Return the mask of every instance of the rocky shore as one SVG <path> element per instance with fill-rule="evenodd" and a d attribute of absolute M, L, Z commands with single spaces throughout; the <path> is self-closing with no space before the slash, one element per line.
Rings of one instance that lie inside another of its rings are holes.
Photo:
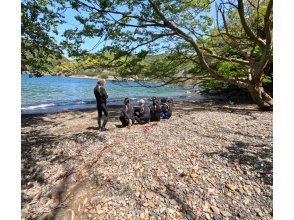
<path fill-rule="evenodd" d="M 96 111 L 75 111 L 44 115 L 22 116 L 22 219 L 186 219 L 273 219 L 272 164 L 272 112 L 261 112 L 252 104 L 236 105 L 229 105 L 206 102 L 181 101 L 176 103 L 173 117 L 169 120 L 143 125 L 134 125 L 131 129 L 121 128 L 117 116 L 119 108 L 111 108 L 111 119 L 108 125 L 109 131 L 103 132 L 96 131 L 97 115 Z"/>

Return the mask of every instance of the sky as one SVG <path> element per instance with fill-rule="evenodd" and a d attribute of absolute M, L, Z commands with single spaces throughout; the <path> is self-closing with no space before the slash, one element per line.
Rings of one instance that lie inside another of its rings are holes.
<path fill-rule="evenodd" d="M 82 26 L 74 17 L 79 13 L 74 10 L 70 8 L 67 8 L 63 13 L 65 23 L 59 25 L 57 29 L 59 34 L 57 35 L 52 32 L 50 34 L 55 38 L 58 43 L 60 43 L 63 39 L 62 35 L 65 30 L 78 27 L 78 28 L 82 28 Z M 99 37 L 93 38 L 92 38 L 86 37 L 88 38 L 84 38 L 84 44 L 82 45 L 82 49 L 84 49 L 88 51 L 95 52 L 101 49 L 107 44 L 109 45 L 112 41 L 103 42 L 98 45 L 96 44 L 98 43 L 100 39 Z M 212 5 L 211 12 L 209 13 L 210 17 L 214 18 L 215 21 L 215 7 L 213 3 Z M 64 56 L 70 59 L 71 59 L 66 51 L 64 51 Z M 117 9 L 121 11 L 125 8 L 121 7 Z M 143 49 L 147 49 L 147 45 L 140 48 Z M 83 17 L 86 13 L 84 12 L 80 12 Z M 160 44 L 162 44 L 161 41 Z"/>
<path fill-rule="evenodd" d="M 64 40 L 62 36 L 63 32 L 68 29 L 78 28 L 82 28 L 83 27 L 74 17 L 77 15 L 79 15 L 79 13 L 74 10 L 70 8 L 67 8 L 64 12 L 63 14 L 65 22 L 64 24 L 59 25 L 57 29 L 59 34 L 57 35 L 52 32 L 50 33 L 56 40 L 59 44 L 62 40 Z M 85 50 L 94 52 L 98 50 L 102 49 L 105 44 L 109 44 L 112 42 L 110 41 L 99 43 L 99 42 L 100 38 L 98 37 L 94 38 L 84 37 L 84 42 L 82 46 L 82 49 L 86 49 Z M 82 11 L 80 15 L 84 16 L 87 14 L 86 13 Z M 69 58 L 67 53 L 68 52 L 64 51 L 66 57 Z M 118 8 L 119 11 L 123 8 Z M 98 43 L 100 44 L 98 46 L 97 43 Z"/>
<path fill-rule="evenodd" d="M 75 20 L 74 16 L 78 15 L 77 14 L 75 10 L 70 9 L 66 9 L 63 15 L 64 17 L 65 23 L 62 24 L 58 26 L 58 35 L 51 33 L 52 37 L 53 35 L 59 44 L 63 39 L 62 34 L 63 34 L 65 30 L 70 29 L 77 28 L 75 27 L 81 28 L 82 26 L 79 22 Z M 85 41 L 84 45 L 83 43 L 82 49 L 91 50 L 92 50 L 95 45 L 97 44 L 98 40 L 94 38 L 86 38 Z M 66 51 L 63 52 L 66 54 L 64 54 L 68 59 L 68 55 Z M 101 46 L 96 49 L 101 49 L 102 44 Z"/>

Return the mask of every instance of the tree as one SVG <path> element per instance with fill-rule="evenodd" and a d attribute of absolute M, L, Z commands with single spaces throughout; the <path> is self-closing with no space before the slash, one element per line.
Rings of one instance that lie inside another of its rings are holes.
<path fill-rule="evenodd" d="M 175 80 L 200 79 L 212 79 L 222 81 L 248 90 L 255 103 L 263 110 L 272 109 L 273 103 L 272 97 L 264 91 L 263 82 L 267 79 L 264 73 L 267 65 L 272 58 L 272 18 L 273 0 L 143 0 L 69 0 L 43 1 L 31 0 L 22 4 L 22 39 L 24 51 L 32 52 L 31 45 L 39 52 L 45 49 L 49 53 L 58 49 L 54 41 L 48 33 L 57 24 L 61 22 L 60 10 L 70 7 L 78 12 L 74 19 L 80 22 L 82 28 L 76 28 L 72 30 L 66 30 L 63 35 L 66 39 L 61 45 L 66 48 L 71 56 L 83 56 L 91 51 L 81 50 L 85 38 L 97 38 L 99 44 L 103 42 L 103 50 L 95 54 L 102 55 L 106 52 L 115 55 L 108 64 L 97 64 L 101 66 L 116 66 L 122 76 L 138 75 L 140 77 L 159 78 L 167 83 Z M 22 52 L 22 59 L 24 63 L 29 62 L 38 69 L 42 69 L 43 65 L 35 63 Z M 153 64 L 148 61 L 153 54 L 165 54 Z M 189 73 L 178 77 L 179 69 Z M 53 7 L 54 2 L 62 7 Z M 44 54 L 40 57 L 45 58 Z"/>
<path fill-rule="evenodd" d="M 24 0 L 21 4 L 21 71 L 27 71 L 33 74 L 38 75 L 42 75 L 44 72 L 48 73 L 51 69 L 62 57 L 62 52 L 60 49 L 53 36 L 48 33 L 52 32 L 57 34 L 57 26 L 64 21 L 62 21 L 62 17 L 60 13 L 54 9 L 57 2 L 53 1 L 35 0 Z"/>
<path fill-rule="evenodd" d="M 249 1 L 239 0 L 175 0 L 163 0 L 159 1 L 153 0 L 140 1 L 136 0 L 128 1 L 119 0 L 105 1 L 79 0 L 68 2 L 80 13 L 76 18 L 84 27 L 78 30 L 68 30 L 64 36 L 68 38 L 64 45 L 70 50 L 70 45 L 79 45 L 83 43 L 80 36 L 96 37 L 110 43 L 104 48 L 117 54 L 115 58 L 120 58 L 120 62 L 115 63 L 121 67 L 121 73 L 148 75 L 159 78 L 174 77 L 179 67 L 188 61 L 193 63 L 195 67 L 188 70 L 195 79 L 211 78 L 215 80 L 219 80 L 248 90 L 252 98 L 261 110 L 272 110 L 273 100 L 263 89 L 264 71 L 271 57 L 272 49 L 272 16 L 273 0 L 253 0 Z M 158 53 L 166 53 L 170 61 L 169 65 L 165 65 L 149 68 L 143 61 L 148 55 Z M 213 20 L 218 21 L 213 24 Z"/>

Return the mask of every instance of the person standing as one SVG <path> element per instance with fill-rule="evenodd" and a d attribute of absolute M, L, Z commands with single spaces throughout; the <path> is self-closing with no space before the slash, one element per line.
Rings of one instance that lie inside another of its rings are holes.
<path fill-rule="evenodd" d="M 98 115 L 98 129 L 102 131 L 106 131 L 107 130 L 105 127 L 107 123 L 108 119 L 108 118 L 107 101 L 108 95 L 104 87 L 104 86 L 106 83 L 107 82 L 103 79 L 99 79 L 94 89 L 94 94 L 96 98 Z M 103 114 L 104 114 L 104 118 L 102 126 L 101 126 Z"/>
<path fill-rule="evenodd" d="M 134 111 L 133 107 L 130 103 L 129 99 L 127 98 L 125 98 L 124 101 L 124 106 L 122 110 L 121 109 L 121 114 L 119 118 L 121 122 L 123 127 L 129 126 L 127 127 L 130 128 L 134 122 L 135 121 L 134 116 Z"/>

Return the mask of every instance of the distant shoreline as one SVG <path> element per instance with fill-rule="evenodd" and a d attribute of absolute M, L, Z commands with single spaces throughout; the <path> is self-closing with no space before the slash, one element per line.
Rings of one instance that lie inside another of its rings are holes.
<path fill-rule="evenodd" d="M 97 80 L 102 77 L 97 76 L 93 76 L 81 75 L 71 75 L 69 76 L 64 76 L 67 77 L 75 78 L 90 79 L 95 79 Z M 110 76 L 104 80 L 120 81 L 127 81 L 134 82 L 135 80 L 136 79 L 130 78 L 126 78 L 126 79 L 114 77 L 115 76 Z"/>
<path fill-rule="evenodd" d="M 117 81 L 132 82 L 136 82 L 137 80 L 138 79 L 130 78 L 126 78 L 110 76 L 104 80 L 108 80 Z M 78 78 L 87 79 L 94 79 L 98 80 L 100 78 L 99 76 L 95 76 L 79 75 L 68 75 L 70 76 L 61 75 L 64 77 Z M 150 81 L 144 81 L 142 82 L 149 83 L 156 83 L 163 84 L 165 83 L 160 81 L 154 80 Z M 193 84 L 186 84 L 188 85 L 172 83 L 170 85 L 184 86 L 193 86 Z"/>
<path fill-rule="evenodd" d="M 43 76 L 52 76 L 67 77 L 71 78 L 88 79 L 93 79 L 97 80 L 100 78 L 104 78 L 97 75 L 97 76 L 79 75 L 68 75 L 56 73 L 57 74 L 48 74 L 44 73 Z M 107 80 L 117 81 L 128 82 L 135 82 L 140 80 L 132 78 L 131 77 L 127 78 L 117 77 L 111 76 L 107 76 L 109 77 L 104 79 Z M 169 84 L 168 82 L 169 85 L 186 86 L 196 86 L 192 83 L 187 83 L 189 84 L 181 83 L 173 83 Z M 164 82 L 156 80 L 150 80 L 146 81 L 142 80 L 141 82 L 148 83 L 155 83 L 164 84 Z M 28 74 L 30 75 L 29 72 Z"/>

